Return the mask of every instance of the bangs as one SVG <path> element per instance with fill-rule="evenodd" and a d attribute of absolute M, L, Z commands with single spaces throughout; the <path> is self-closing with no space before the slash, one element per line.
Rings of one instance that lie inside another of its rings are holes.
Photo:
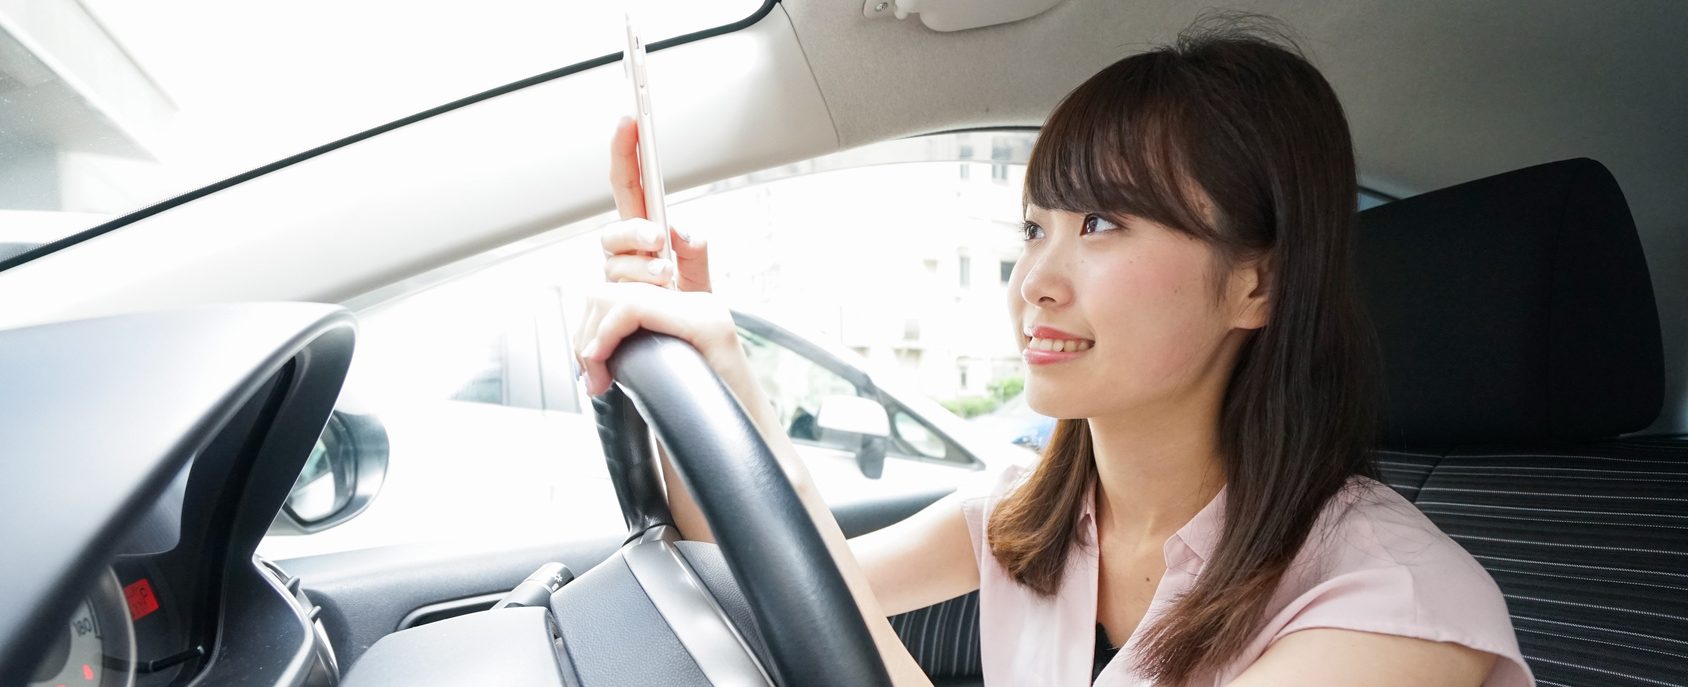
<path fill-rule="evenodd" d="M 1062 99 L 1043 127 L 1028 163 L 1023 202 L 1047 209 L 1100 214 L 1117 221 L 1128 215 L 1147 219 L 1205 240 L 1219 239 L 1218 227 L 1203 209 L 1213 207 L 1193 173 L 1188 151 L 1196 151 L 1192 122 L 1196 120 L 1190 89 L 1170 62 L 1178 56 L 1156 50 L 1125 59 L 1101 71 Z"/>

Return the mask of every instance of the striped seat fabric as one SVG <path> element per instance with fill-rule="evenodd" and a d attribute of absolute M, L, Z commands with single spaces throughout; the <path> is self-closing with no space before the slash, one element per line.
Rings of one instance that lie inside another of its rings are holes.
<path fill-rule="evenodd" d="M 938 687 L 956 687 L 982 684 L 978 602 L 978 593 L 974 592 L 929 607 L 892 617 L 891 624 L 921 666 Z"/>
<path fill-rule="evenodd" d="M 1488 569 L 1506 596 L 1522 651 L 1541 685 L 1635 686 L 1688 685 L 1688 441 L 1633 441 L 1462 449 L 1443 457 L 1420 490 L 1415 504 Z"/>

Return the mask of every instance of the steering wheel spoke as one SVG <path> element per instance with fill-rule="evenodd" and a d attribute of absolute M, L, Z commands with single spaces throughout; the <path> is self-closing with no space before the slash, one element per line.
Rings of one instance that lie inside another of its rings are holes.
<path fill-rule="evenodd" d="M 738 402 L 695 349 L 677 338 L 641 331 L 625 339 L 608 362 L 617 388 L 594 402 L 612 480 L 633 540 L 622 552 L 653 603 L 666 594 L 666 581 L 681 581 L 701 589 L 696 572 L 672 546 L 672 527 L 650 432 L 660 441 L 713 531 L 726 566 L 748 605 L 768 654 L 768 671 L 778 683 L 829 686 L 890 685 L 888 674 L 854 600 L 817 530 L 772 452 Z M 736 652 L 719 638 L 737 638 L 741 655 L 750 648 L 741 633 L 716 633 L 699 643 L 712 649 L 688 645 L 688 651 Z M 702 608 L 692 601 L 671 599 L 667 608 Z M 715 617 L 726 617 L 711 597 Z M 677 621 L 664 609 L 664 618 L 673 626 Z"/>

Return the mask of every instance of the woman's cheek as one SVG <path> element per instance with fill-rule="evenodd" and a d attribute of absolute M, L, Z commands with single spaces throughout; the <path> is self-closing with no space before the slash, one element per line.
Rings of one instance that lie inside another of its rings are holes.
<path fill-rule="evenodd" d="M 1213 348 L 1210 306 L 1202 284 L 1192 278 L 1188 267 L 1174 260 L 1137 265 L 1137 269 L 1121 271 L 1115 293 L 1129 296 L 1129 302 L 1119 304 L 1117 311 L 1138 313 L 1118 328 L 1132 352 L 1126 362 L 1136 368 L 1134 376 L 1148 384 L 1150 393 L 1180 386 L 1199 373 L 1199 368 Z"/>

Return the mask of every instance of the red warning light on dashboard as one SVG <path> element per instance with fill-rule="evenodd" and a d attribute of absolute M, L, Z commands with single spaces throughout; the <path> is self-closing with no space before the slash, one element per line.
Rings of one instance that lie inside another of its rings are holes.
<path fill-rule="evenodd" d="M 125 586 L 124 591 L 132 619 L 137 620 L 157 610 L 159 606 L 149 581 L 144 577 Z"/>

